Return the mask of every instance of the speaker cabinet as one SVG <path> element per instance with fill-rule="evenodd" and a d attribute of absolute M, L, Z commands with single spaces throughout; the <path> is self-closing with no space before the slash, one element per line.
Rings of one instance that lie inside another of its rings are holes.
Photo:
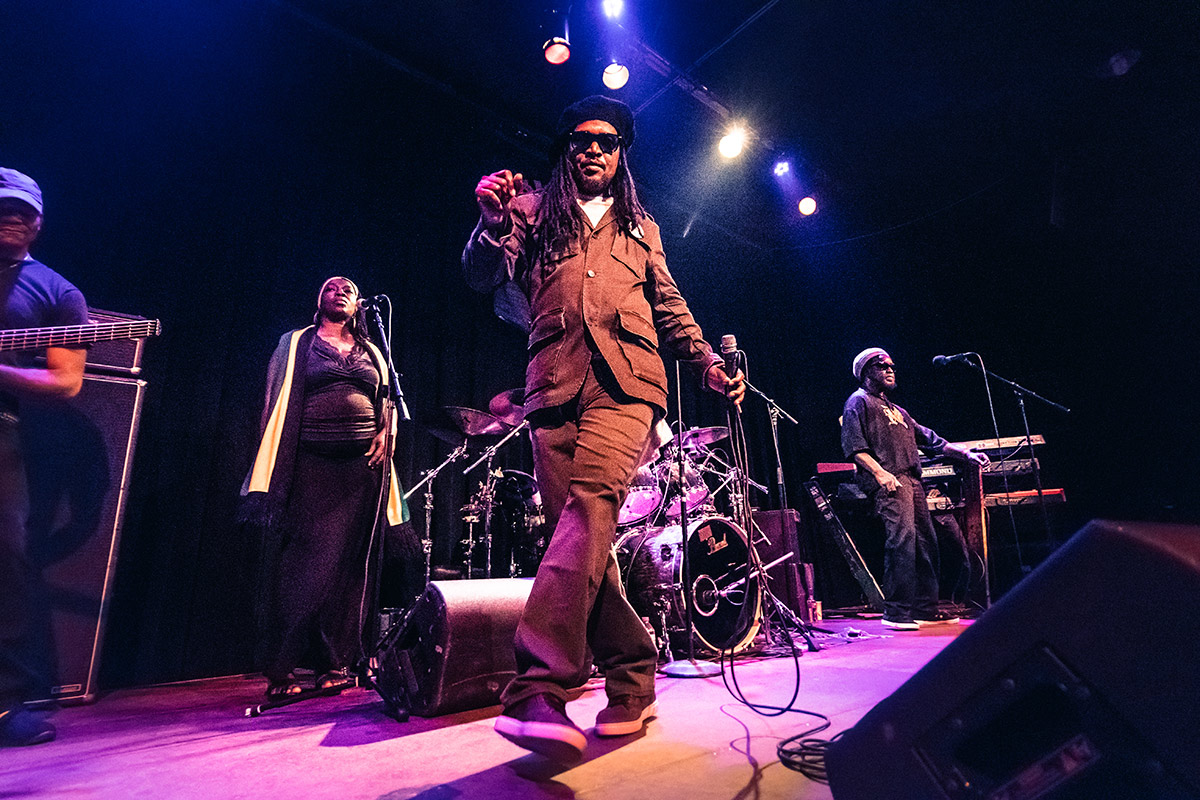
<path fill-rule="evenodd" d="M 1200 798 L 1200 682 L 1196 680 L 1200 613 L 1200 526 L 1092 521 L 894 693 L 879 704 L 829 748 L 826 764 L 835 800 L 927 800 L 931 798 L 1004 800 L 1163 799 Z"/>
<path fill-rule="evenodd" d="M 429 717 L 498 704 L 501 691 L 516 674 L 514 647 L 515 630 L 530 590 L 532 579 L 484 579 L 431 582 L 401 623 L 385 635 L 378 657 L 377 689 L 391 711 L 405 717 L 408 713 Z"/>
<path fill-rule="evenodd" d="M 798 535 L 799 514 L 794 510 L 786 509 L 774 511 L 754 511 L 753 520 L 767 541 L 756 540 L 759 557 L 765 565 L 792 554 L 768 570 L 768 585 L 773 594 L 805 622 L 813 622 L 812 567 L 810 558 L 802 550 Z"/>
<path fill-rule="evenodd" d="M 81 392 L 71 400 L 22 402 L 20 427 L 29 485 L 31 514 L 28 527 L 28 554 L 33 570 L 32 581 L 30 651 L 24 657 L 38 675 L 38 700 L 89 702 L 95 698 L 99 660 L 145 386 L 146 382 L 131 378 L 85 375 Z"/>

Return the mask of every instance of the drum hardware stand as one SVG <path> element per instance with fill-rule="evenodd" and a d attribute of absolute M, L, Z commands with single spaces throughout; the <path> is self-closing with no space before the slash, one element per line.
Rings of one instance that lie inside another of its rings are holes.
<path fill-rule="evenodd" d="M 465 547 L 464 579 L 472 579 L 473 560 L 476 544 L 475 525 L 482 522 L 483 526 L 483 539 L 485 546 L 485 560 L 484 577 L 490 577 L 491 566 L 490 562 L 491 550 L 491 521 L 495 490 L 495 475 L 491 467 L 492 459 L 488 456 L 485 477 L 477 491 L 463 508 L 463 520 L 467 525 L 467 535 L 464 541 Z"/>
<path fill-rule="evenodd" d="M 721 673 L 721 666 L 710 661 L 695 659 L 695 634 L 693 620 L 693 601 L 691 589 L 692 581 L 689 568 L 688 543 L 688 519 L 683 440 L 682 387 L 679 364 L 676 360 L 676 375 L 678 430 L 676 437 L 677 447 L 678 485 L 681 538 L 680 548 L 685 628 L 688 647 L 688 656 L 686 660 L 673 660 L 664 665 L 661 670 L 666 675 L 683 678 L 696 678 L 711 677 Z"/>
<path fill-rule="evenodd" d="M 416 484 L 403 494 L 405 501 L 423 486 L 427 487 L 424 494 L 425 524 L 425 531 L 421 541 L 425 560 L 425 583 L 429 584 L 431 573 L 432 531 L 432 516 L 434 507 L 433 482 L 442 469 L 466 455 L 468 450 L 466 439 L 440 464 L 433 468 L 422 472 L 422 479 Z"/>
<path fill-rule="evenodd" d="M 485 450 L 478 459 L 462 471 L 462 475 L 467 475 L 483 462 L 487 462 L 487 475 L 481 486 L 481 494 L 483 498 L 483 532 L 486 562 L 485 577 L 492 578 L 491 551 L 492 540 L 491 531 L 491 523 L 495 475 L 492 470 L 492 462 L 494 457 L 503 446 L 520 433 L 529 428 L 529 423 L 523 419 L 520 424 L 513 428 L 495 444 Z M 471 578 L 471 567 L 474 546 L 473 527 L 468 527 L 467 579 Z"/>

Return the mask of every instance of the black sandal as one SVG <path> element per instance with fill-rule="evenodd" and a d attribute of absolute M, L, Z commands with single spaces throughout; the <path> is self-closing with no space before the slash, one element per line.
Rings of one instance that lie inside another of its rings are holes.
<path fill-rule="evenodd" d="M 299 682 L 293 677 L 288 677 L 288 679 L 280 680 L 269 679 L 266 695 L 267 699 L 271 701 L 278 700 L 301 693 L 304 689 Z"/>
<path fill-rule="evenodd" d="M 315 688 L 319 690 L 346 689 L 354 685 L 353 679 L 348 675 L 344 669 L 335 669 L 324 673 L 315 678 L 314 683 Z"/>

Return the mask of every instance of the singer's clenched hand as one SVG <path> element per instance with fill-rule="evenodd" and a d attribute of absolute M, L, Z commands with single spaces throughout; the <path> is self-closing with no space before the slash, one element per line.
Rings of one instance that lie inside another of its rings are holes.
<path fill-rule="evenodd" d="M 743 372 L 739 369 L 734 377 L 730 378 L 722 366 L 717 363 L 707 372 L 707 380 L 709 388 L 724 395 L 736 406 L 740 406 L 746 392 Z"/>
<path fill-rule="evenodd" d="M 507 169 L 481 177 L 475 192 L 484 226 L 491 231 L 496 231 L 506 227 L 508 219 L 508 206 L 513 198 L 525 192 L 528 188 L 521 173 L 514 174 Z"/>

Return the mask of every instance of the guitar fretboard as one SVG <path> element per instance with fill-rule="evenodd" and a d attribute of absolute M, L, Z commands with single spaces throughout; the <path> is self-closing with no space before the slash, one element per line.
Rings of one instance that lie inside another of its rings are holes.
<path fill-rule="evenodd" d="M 102 341 L 134 339 L 158 335 L 162 327 L 158 320 L 139 320 L 131 322 L 105 323 L 39 328 L 15 329 L 0 331 L 0 352 L 41 350 L 47 347 L 75 347 Z"/>

